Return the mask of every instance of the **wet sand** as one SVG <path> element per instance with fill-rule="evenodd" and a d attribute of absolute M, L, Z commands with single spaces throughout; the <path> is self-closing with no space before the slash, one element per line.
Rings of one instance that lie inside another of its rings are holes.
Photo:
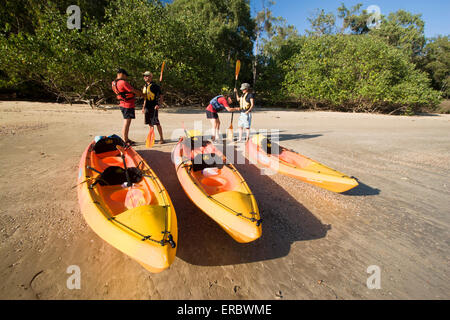
<path fill-rule="evenodd" d="M 250 164 L 236 165 L 255 195 L 263 220 L 263 236 L 250 244 L 238 244 L 188 199 L 178 181 L 170 157 L 177 133 L 169 143 L 146 150 L 144 142 L 148 130 L 139 111 L 131 126 L 130 138 L 141 143 L 135 148 L 151 166 L 167 188 L 177 212 L 179 231 L 177 256 L 171 268 L 159 274 L 151 274 L 130 258 L 103 241 L 87 226 L 79 210 L 75 186 L 81 154 L 96 135 L 120 134 L 122 120 L 119 110 L 92 110 L 87 106 L 29 102 L 0 102 L 0 145 L 2 150 L 0 166 L 0 299 L 316 299 L 449 299 L 450 149 L 450 115 L 435 115 L 410 117 L 326 112 L 258 111 L 253 114 L 254 129 L 280 128 L 280 144 L 345 173 L 359 178 L 360 186 L 344 194 L 335 194 L 282 175 L 262 175 L 259 168 Z M 195 120 L 201 120 L 205 128 L 210 127 L 203 111 L 180 110 L 161 111 L 160 118 L 167 139 L 184 123 L 187 128 L 193 128 Z M 367 268 L 372 265 L 379 266 L 381 271 L 381 289 L 367 289 Z M 81 289 L 69 290 L 67 267 L 78 265 L 81 271 Z M 222 129 L 229 127 L 230 114 L 221 114 Z"/>

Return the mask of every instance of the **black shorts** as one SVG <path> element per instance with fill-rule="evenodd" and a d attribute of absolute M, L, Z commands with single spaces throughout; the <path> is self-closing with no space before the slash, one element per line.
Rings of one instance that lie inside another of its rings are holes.
<path fill-rule="evenodd" d="M 135 119 L 135 108 L 128 108 L 120 107 L 121 113 L 122 111 L 123 119 Z"/>
<path fill-rule="evenodd" d="M 159 119 L 158 116 L 158 110 L 153 109 L 149 109 L 145 108 L 145 114 L 144 112 L 145 118 L 145 124 L 148 125 L 160 125 Z"/>
<path fill-rule="evenodd" d="M 212 112 L 208 110 L 206 110 L 207 119 L 216 119 L 220 118 L 218 117 L 218 113 L 216 112 Z"/>

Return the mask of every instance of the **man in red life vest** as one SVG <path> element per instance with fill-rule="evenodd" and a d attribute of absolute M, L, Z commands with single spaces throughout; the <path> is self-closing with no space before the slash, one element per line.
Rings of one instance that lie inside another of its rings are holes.
<path fill-rule="evenodd" d="M 123 139 L 127 144 L 131 145 L 135 145 L 136 143 L 129 139 L 128 135 L 131 122 L 132 119 L 135 119 L 135 97 L 137 96 L 141 97 L 143 96 L 142 92 L 133 88 L 127 81 L 128 74 L 126 70 L 119 68 L 117 71 L 117 75 L 116 79 L 112 83 L 112 90 L 117 94 L 117 98 L 120 102 L 120 109 L 122 113 L 124 121 L 123 123 L 122 134 Z"/>

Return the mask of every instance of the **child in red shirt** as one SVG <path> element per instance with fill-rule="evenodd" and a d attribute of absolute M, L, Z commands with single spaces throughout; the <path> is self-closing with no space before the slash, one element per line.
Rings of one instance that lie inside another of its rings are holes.
<path fill-rule="evenodd" d="M 210 121 L 212 126 L 212 141 L 219 140 L 220 121 L 217 113 L 223 110 L 227 110 L 228 112 L 239 111 L 241 108 L 232 108 L 228 105 L 232 103 L 231 97 L 225 95 L 219 95 L 211 100 L 210 103 L 206 109 L 206 113 L 207 117 Z"/>

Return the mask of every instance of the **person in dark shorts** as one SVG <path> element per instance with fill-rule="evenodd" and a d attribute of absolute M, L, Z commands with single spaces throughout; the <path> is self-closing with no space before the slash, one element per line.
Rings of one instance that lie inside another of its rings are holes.
<path fill-rule="evenodd" d="M 112 90 L 117 94 L 117 98 L 120 102 L 120 108 L 124 120 L 122 130 L 122 135 L 123 139 L 127 144 L 131 145 L 135 145 L 136 143 L 129 139 L 128 135 L 130 126 L 132 119 L 135 119 L 135 96 L 143 96 L 141 92 L 135 89 L 127 82 L 128 74 L 126 70 L 119 68 L 117 71 L 117 75 L 116 79 L 112 83 Z"/>
<path fill-rule="evenodd" d="M 211 123 L 212 139 L 214 141 L 219 139 L 220 122 L 218 112 L 225 110 L 229 112 L 238 111 L 241 109 L 239 108 L 232 108 L 229 106 L 232 102 L 231 96 L 226 95 L 219 95 L 212 99 L 206 110 L 207 119 L 209 119 Z"/>
<path fill-rule="evenodd" d="M 160 144 L 166 143 L 163 138 L 163 133 L 161 125 L 159 119 L 158 115 L 158 111 L 163 98 L 161 88 L 157 84 L 153 82 L 153 75 L 149 70 L 143 73 L 145 84 L 143 90 L 144 99 L 145 99 L 142 110 L 145 116 L 145 124 L 151 127 L 156 126 L 160 137 Z"/>

